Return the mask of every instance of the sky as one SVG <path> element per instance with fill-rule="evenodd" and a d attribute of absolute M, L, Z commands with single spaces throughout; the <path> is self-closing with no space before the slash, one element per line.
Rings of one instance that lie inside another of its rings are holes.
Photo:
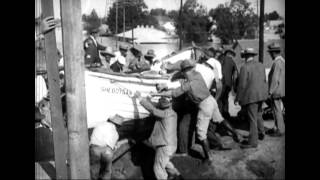
<path fill-rule="evenodd" d="M 91 9 L 95 9 L 100 17 L 103 17 L 105 14 L 106 4 L 107 4 L 111 5 L 113 0 L 81 0 L 82 12 L 83 13 L 88 14 L 93 10 Z M 162 8 L 168 10 L 179 9 L 180 5 L 180 0 L 144 0 L 149 10 L 151 9 L 158 8 Z M 265 0 L 265 13 L 269 13 L 275 10 L 276 11 L 281 15 L 279 16 L 285 17 L 285 0 Z M 207 11 L 218 6 L 216 5 L 227 3 L 225 2 L 230 2 L 230 0 L 199 0 L 197 1 L 207 7 Z M 55 17 L 59 17 L 60 15 L 60 11 L 59 4 L 60 0 L 54 0 L 54 11 Z M 257 0 L 246 0 L 250 2 L 251 2 L 254 8 L 256 8 Z M 187 0 L 183 0 L 184 3 Z M 35 0 L 38 1 L 40 0 Z"/>

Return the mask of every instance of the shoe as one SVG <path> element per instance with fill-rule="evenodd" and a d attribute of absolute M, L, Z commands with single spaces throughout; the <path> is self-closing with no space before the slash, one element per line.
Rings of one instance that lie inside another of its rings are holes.
<path fill-rule="evenodd" d="M 281 134 L 279 130 L 277 130 L 273 133 L 269 135 L 272 137 L 280 137 L 284 135 L 282 132 Z"/>
<path fill-rule="evenodd" d="M 253 148 L 257 148 L 258 145 L 253 145 L 248 143 L 250 142 L 246 141 L 244 142 L 241 144 L 240 143 L 240 148 L 244 149 Z"/>
<path fill-rule="evenodd" d="M 263 139 L 264 141 L 265 135 L 263 133 L 259 133 L 258 138 L 258 139 L 262 141 Z"/>
<path fill-rule="evenodd" d="M 209 143 L 207 139 L 206 139 L 202 141 L 201 142 L 201 146 L 202 146 L 205 157 L 204 158 L 203 163 L 206 164 L 210 165 L 212 162 L 210 156 L 210 150 Z"/>

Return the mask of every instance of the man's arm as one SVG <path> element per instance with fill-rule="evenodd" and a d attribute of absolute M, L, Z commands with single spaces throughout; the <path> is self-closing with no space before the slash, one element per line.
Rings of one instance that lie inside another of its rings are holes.
<path fill-rule="evenodd" d="M 278 63 L 276 62 L 275 62 L 272 67 L 272 70 L 269 72 L 272 73 L 270 77 L 272 78 L 270 79 L 269 80 L 269 94 L 273 94 L 276 89 L 277 89 L 280 75 L 280 68 Z"/>
<path fill-rule="evenodd" d="M 172 90 L 171 95 L 173 97 L 178 97 L 187 92 L 191 89 L 191 87 L 190 82 L 185 82 L 181 84 L 181 86 L 177 88 Z"/>
<path fill-rule="evenodd" d="M 98 43 L 97 44 L 97 49 L 100 50 L 105 50 L 106 48 L 107 47 L 102 45 Z"/>
<path fill-rule="evenodd" d="M 145 98 L 140 98 L 139 101 L 140 99 L 140 104 L 148 111 L 155 116 L 160 118 L 164 118 L 165 116 L 165 111 L 158 109 L 153 106 L 151 102 L 150 102 Z"/>

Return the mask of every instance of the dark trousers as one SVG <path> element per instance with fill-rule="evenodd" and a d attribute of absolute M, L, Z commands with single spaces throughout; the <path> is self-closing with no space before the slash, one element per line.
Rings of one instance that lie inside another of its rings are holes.
<path fill-rule="evenodd" d="M 228 100 L 229 98 L 229 94 L 231 90 L 231 87 L 226 85 L 223 85 L 222 88 L 221 95 L 218 101 L 218 105 L 221 113 L 222 113 L 223 117 L 227 119 L 230 117 L 229 110 L 229 104 Z"/>
<path fill-rule="evenodd" d="M 183 117 L 181 117 L 178 128 L 178 148 L 180 153 L 188 153 L 188 151 L 191 147 L 192 146 L 193 134 L 194 131 L 196 126 L 196 114 L 193 112 L 188 112 L 190 113 L 185 112 L 180 114 Z"/>
<path fill-rule="evenodd" d="M 249 122 L 250 124 L 250 128 L 249 143 L 252 145 L 258 145 L 258 133 L 264 134 L 264 127 L 262 117 L 262 102 L 258 102 L 254 103 L 251 103 L 244 106 L 245 109 L 248 115 Z"/>

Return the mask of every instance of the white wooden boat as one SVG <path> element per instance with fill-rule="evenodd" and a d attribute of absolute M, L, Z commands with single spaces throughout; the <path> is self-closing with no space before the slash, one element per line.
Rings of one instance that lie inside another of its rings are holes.
<path fill-rule="evenodd" d="M 141 106 L 137 99 L 133 98 L 132 96 L 136 91 L 140 91 L 144 97 L 151 92 L 156 92 L 156 87 L 154 86 L 158 83 L 166 83 L 170 81 L 170 76 L 162 77 L 154 77 L 138 75 L 134 75 L 106 72 L 94 72 L 86 70 L 85 73 L 86 103 L 87 109 L 87 116 L 88 128 L 93 127 L 99 123 L 105 121 L 110 117 L 116 114 L 118 114 L 125 118 L 125 120 L 140 119 L 149 116 L 149 112 Z M 158 100 L 155 98 L 150 99 L 155 102 Z M 178 81 L 175 85 L 179 86 Z"/>

